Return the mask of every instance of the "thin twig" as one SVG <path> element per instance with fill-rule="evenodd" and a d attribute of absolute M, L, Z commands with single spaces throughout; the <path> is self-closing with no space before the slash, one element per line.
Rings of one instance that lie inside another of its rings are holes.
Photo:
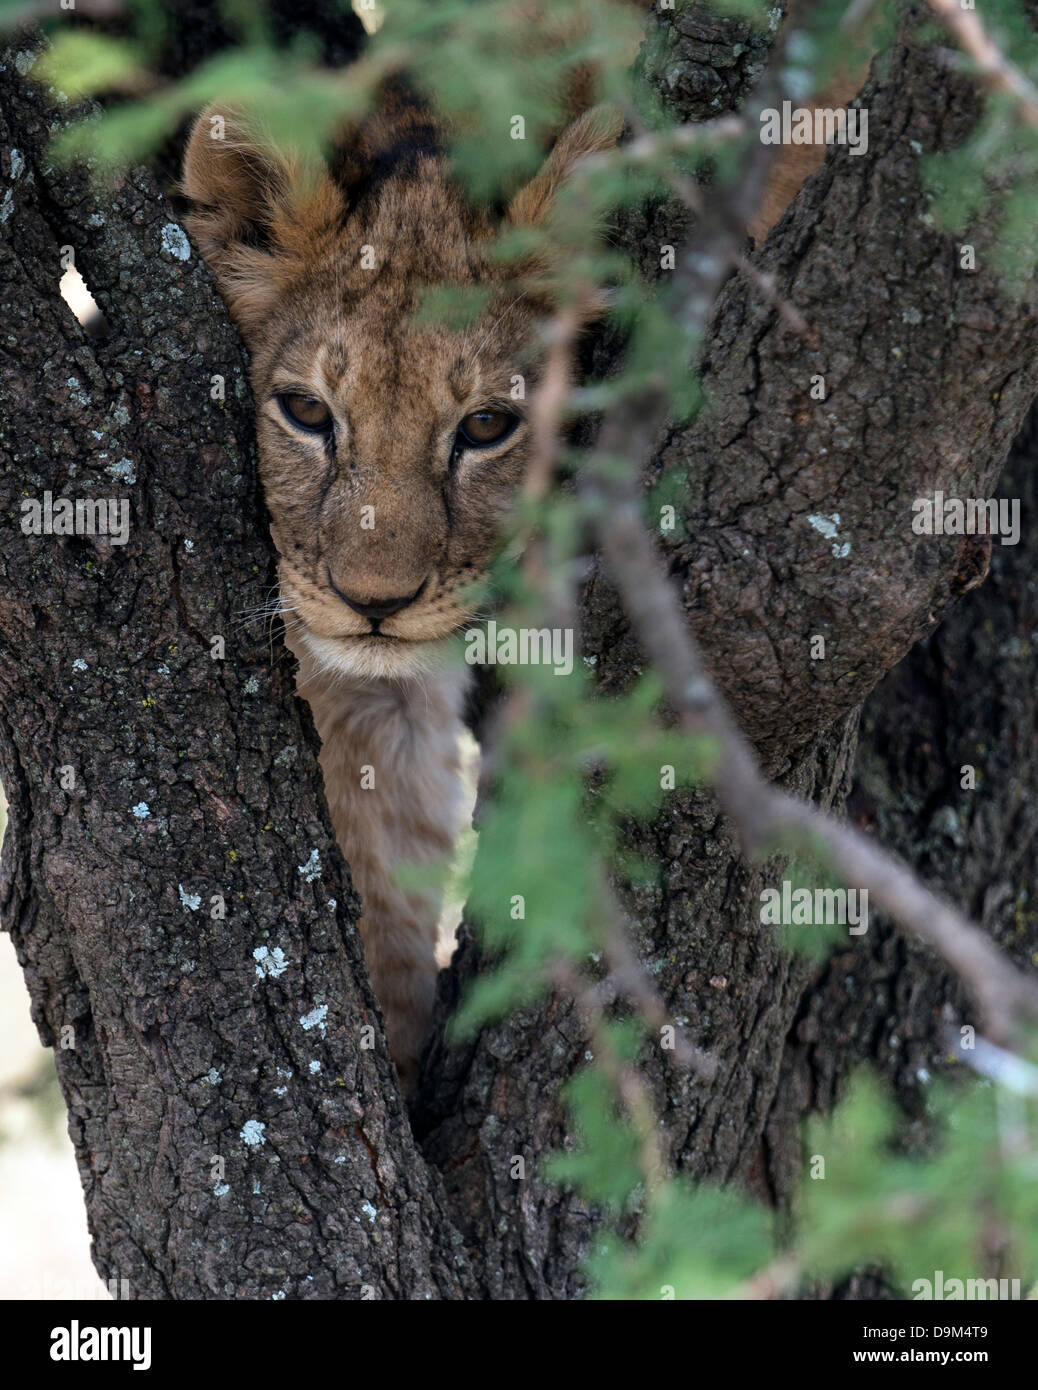
<path fill-rule="evenodd" d="M 959 0 L 929 0 L 930 6 L 949 28 L 963 49 L 973 58 L 985 80 L 996 90 L 1015 97 L 1025 121 L 1038 130 L 1038 90 L 1028 77 L 1005 55 L 988 33 L 978 13 L 974 10 L 963 10 Z"/>
<path fill-rule="evenodd" d="M 584 470 L 582 484 L 601 549 L 640 642 L 662 677 L 668 698 L 686 730 L 713 735 L 721 750 L 716 780 L 718 798 L 736 826 L 747 855 L 775 848 L 788 833 L 826 849 L 848 884 L 869 890 L 871 899 L 909 933 L 935 950 L 966 984 L 994 1041 L 1008 1043 L 1019 1020 L 1038 1018 L 1038 983 L 1013 965 L 984 933 L 949 903 L 935 895 L 902 863 L 852 828 L 779 791 L 764 778 L 753 753 L 708 674 L 677 597 L 659 564 L 654 543 L 641 521 L 640 470 L 650 456 L 666 417 L 667 397 L 662 387 L 621 399 L 605 413 L 594 455 Z M 694 344 L 702 343 L 726 265 L 738 254 L 731 235 L 739 213 L 756 207 L 768 166 L 751 155 L 745 161 L 741 185 L 712 201 L 680 256 L 671 291 L 673 311 Z M 987 70 L 1029 103 L 1033 89 L 993 48 L 972 13 L 959 11 L 957 0 L 930 0 Z M 762 85 L 764 103 L 772 98 L 767 78 Z"/>
<path fill-rule="evenodd" d="M 708 1082 L 716 1075 L 717 1064 L 714 1058 L 688 1042 L 679 1026 L 675 1026 L 667 1008 L 629 944 L 630 931 L 619 903 L 603 878 L 599 885 L 602 910 L 604 950 L 611 972 L 605 983 L 616 989 L 632 1002 L 649 1028 L 657 1034 L 666 1026 L 674 1027 L 674 1057 L 678 1064 Z"/>
<path fill-rule="evenodd" d="M 585 1022 L 597 1061 L 617 1089 L 639 1138 L 641 1167 L 647 1191 L 650 1196 L 664 1180 L 666 1171 L 658 1141 L 654 1108 L 647 1086 L 637 1070 L 618 1055 L 609 1037 L 605 1015 L 595 992 L 566 960 L 557 960 L 554 965 L 552 973 L 557 986 L 572 997 Z"/>
<path fill-rule="evenodd" d="M 773 274 L 763 272 L 750 260 L 745 255 L 739 255 L 734 258 L 733 265 L 755 285 L 767 303 L 772 306 L 795 334 L 805 340 L 810 340 L 811 331 L 807 322 L 793 303 L 779 294 Z"/>
<path fill-rule="evenodd" d="M 715 784 L 719 801 L 735 825 L 747 856 L 773 850 L 793 832 L 798 842 L 824 847 L 848 885 L 868 890 L 871 902 L 887 912 L 900 926 L 936 951 L 964 982 L 980 1011 L 981 1021 L 994 1040 L 1007 1044 L 1021 1018 L 1038 1018 L 1038 983 L 1014 967 L 993 942 L 955 907 L 926 888 L 911 870 L 855 829 L 782 792 L 767 781 L 708 672 L 674 590 L 662 571 L 652 541 L 641 520 L 638 491 L 639 461 L 646 456 L 646 419 L 655 417 L 655 408 L 642 401 L 622 403 L 606 416 L 593 463 L 585 472 L 583 487 L 589 498 L 601 549 L 638 638 L 662 679 L 667 696 L 686 731 L 711 735 L 720 749 Z M 632 472 L 626 477 L 617 476 L 615 459 L 629 458 Z"/>

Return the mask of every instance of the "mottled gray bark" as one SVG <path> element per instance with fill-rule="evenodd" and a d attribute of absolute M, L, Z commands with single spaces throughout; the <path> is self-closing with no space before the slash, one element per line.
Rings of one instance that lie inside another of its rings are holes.
<path fill-rule="evenodd" d="M 742 279 L 731 279 L 717 308 L 703 364 L 711 408 L 690 427 L 667 434 L 652 473 L 673 473 L 686 532 L 664 552 L 710 666 L 774 777 L 837 812 L 850 789 L 859 707 L 872 688 L 985 572 L 988 544 L 976 538 L 914 536 L 912 502 L 939 488 L 958 498 L 1006 495 L 997 483 L 1009 447 L 1038 388 L 1035 300 L 1009 301 L 991 267 L 990 228 L 976 230 L 979 273 L 960 272 L 956 243 L 930 225 L 919 153 L 956 144 L 977 117 L 977 90 L 940 67 L 907 22 L 897 46 L 873 65 L 868 155 L 833 151 L 755 257 L 813 326 L 809 342 L 800 342 Z M 639 949 L 676 1020 L 687 1020 L 692 1040 L 719 1059 L 719 1075 L 710 1085 L 681 1075 L 655 1050 L 645 1051 L 672 1163 L 690 1176 L 739 1180 L 768 1201 L 783 1203 L 802 1173 L 798 1121 L 809 1109 L 830 1104 L 849 1068 L 870 1059 L 903 1083 L 905 1061 L 925 1074 L 940 1063 L 947 984 L 932 959 L 876 923 L 869 935 L 820 971 L 779 951 L 760 922 L 760 889 L 782 879 L 783 864 L 747 867 L 710 795 L 673 796 L 664 815 L 629 835 L 631 849 L 661 867 L 658 886 L 626 895 Z M 574 1267 L 593 1221 L 582 1204 L 539 1182 L 508 1183 L 506 1156 L 566 1140 L 552 1080 L 580 1064 L 586 1044 L 571 1004 L 556 998 L 459 1049 L 433 1053 L 426 1151 L 441 1165 L 467 1228 L 492 1257 L 494 1295 L 553 1297 L 581 1290 Z M 961 875 L 952 855 L 932 878 L 936 886 L 976 911 L 984 883 L 1009 885 L 999 901 L 1015 900 L 1033 827 L 1014 799 L 996 797 L 995 823 L 1016 815 L 1014 838 L 992 833 Z M 655 80 L 680 118 L 703 116 L 702 77 L 721 26 L 692 8 L 657 45 Z M 585 641 L 605 692 L 624 690 L 642 662 L 605 575 L 596 575 L 584 598 Z M 663 244 L 680 240 L 680 220 L 662 206 L 626 230 L 650 271 Z M 866 766 L 888 767 L 895 809 L 904 773 L 896 755 L 872 742 Z M 909 819 L 893 843 L 928 875 L 934 871 Z M 729 63 L 716 67 L 725 91 L 741 95 L 744 77 Z M 455 965 L 461 981 L 479 965 L 471 944 Z M 1019 706 L 1016 739 L 1033 716 L 1033 699 Z M 973 739 L 999 737 L 979 711 Z M 926 1043 L 903 1051 L 902 1021 Z M 928 717 L 923 707 L 909 721 L 901 704 L 906 737 Z M 811 638 L 826 637 L 826 659 L 812 661 Z M 810 396 L 813 376 L 825 377 L 825 401 Z M 878 1285 L 865 1279 L 850 1292 L 873 1297 Z M 1001 556 L 1020 578 L 1026 559 Z M 958 761 L 939 770 L 945 782 L 958 777 Z M 1034 947 L 1034 922 L 1028 918 L 1025 951 Z"/>
<path fill-rule="evenodd" d="M 45 150 L 52 113 L 9 55 L 0 78 L 2 169 L 8 200 L 0 262 L 3 418 L 0 640 L 0 773 L 11 813 L 3 853 L 2 915 L 24 967 L 42 1040 L 54 1048 L 87 1202 L 96 1266 L 105 1279 L 127 1279 L 133 1297 L 359 1297 L 456 1297 L 468 1287 L 438 1183 L 416 1152 L 364 968 L 356 923 L 359 906 L 329 827 L 308 713 L 294 698 L 285 650 L 258 625 L 241 627 L 242 611 L 267 597 L 275 573 L 252 452 L 252 415 L 242 350 L 205 270 L 146 173 L 137 173 L 104 197 L 50 166 Z M 21 502 L 52 498 L 127 500 L 131 521 L 127 545 L 102 536 L 23 535 Z M 89 341 L 58 296 L 61 248 L 69 246 L 112 327 L 107 340 Z M 211 399 L 213 376 L 225 379 L 226 400 Z"/>
<path fill-rule="evenodd" d="M 309 722 L 294 700 L 282 646 L 234 623 L 273 583 L 272 558 L 251 460 L 251 420 L 240 349 L 207 277 L 144 173 L 101 201 L 45 161 L 45 110 L 8 63 L 2 79 L 4 174 L 14 199 L 2 253 L 4 447 L 0 627 L 0 773 L 11 802 L 2 900 L 47 1042 L 72 1025 L 75 1046 L 57 1052 L 101 1271 L 145 1297 L 359 1297 L 569 1298 L 583 1288 L 578 1266 L 597 1214 L 539 1178 L 539 1158 L 570 1140 L 557 1091 L 588 1045 L 571 1003 L 559 997 L 513 1016 L 461 1048 L 436 1041 L 426 1061 L 417 1150 L 391 1073 L 354 926 L 358 908 L 328 829 Z M 737 280 L 726 287 L 704 359 L 712 411 L 663 441 L 654 470 L 675 473 L 686 533 L 665 552 L 694 628 L 737 713 L 776 776 L 822 805 L 842 808 L 850 785 L 860 702 L 979 574 L 976 544 L 912 536 L 910 500 L 934 490 L 991 496 L 1008 446 L 1038 388 L 1034 307 L 1003 300 L 978 235 L 979 274 L 958 273 L 953 244 L 926 223 L 917 152 L 956 141 L 976 114 L 974 90 L 939 67 L 907 34 L 875 75 L 867 157 L 832 154 L 759 255 L 815 327 L 804 345 Z M 759 892 L 783 866 L 743 864 L 709 793 L 675 796 L 653 824 L 630 829 L 630 846 L 661 866 L 657 885 L 626 893 L 637 948 L 674 1014 L 720 1062 L 715 1082 L 690 1081 L 654 1051 L 643 1060 L 661 1109 L 665 1151 L 683 1173 L 737 1179 L 780 1204 L 799 1174 L 798 1119 L 832 1099 L 850 1062 L 875 1058 L 911 1102 L 919 1067 L 937 1064 L 941 1010 L 957 998 L 928 958 L 878 928 L 822 969 L 788 957 L 759 924 Z M 1024 665 L 1034 616 L 1021 553 L 1003 550 L 979 634 L 965 604 L 870 705 L 861 796 L 852 804 L 1004 938 L 1014 929 L 1034 820 L 1024 797 L 1037 769 L 1020 755 L 1035 714 Z M 764 51 L 739 25 L 692 11 L 653 17 L 652 79 L 678 115 L 700 117 L 736 104 Z M 134 518 L 129 544 L 21 535 L 19 503 L 50 488 L 56 497 L 128 497 Z M 605 692 L 622 689 L 640 664 L 604 575 L 596 575 L 584 598 L 585 635 Z M 69 244 L 114 329 L 105 343 L 88 342 L 57 298 L 58 248 Z M 650 268 L 683 223 L 663 205 L 631 219 L 624 234 Z M 950 794 L 962 743 L 987 739 L 990 781 L 967 802 Z M 912 736 L 946 714 L 961 679 L 971 693 L 956 734 L 929 761 Z M 1012 638 L 1002 707 L 984 704 L 980 663 Z M 444 1013 L 481 963 L 468 936 L 442 983 Z M 826 660 L 810 663 L 809 637 L 826 636 Z M 212 374 L 226 377 L 226 404 L 209 399 Z M 839 513 L 836 539 L 807 519 Z M 1033 943 L 1033 909 L 1023 908 L 1021 942 Z M 809 398 L 814 374 L 826 377 L 826 401 Z M 955 838 L 974 825 L 984 854 Z M 526 1180 L 512 1180 L 513 1155 L 526 1157 Z M 281 948 L 289 968 L 253 957 Z M 224 661 L 209 654 L 215 634 L 227 638 Z M 215 894 L 228 906 L 224 921 L 208 916 Z"/>

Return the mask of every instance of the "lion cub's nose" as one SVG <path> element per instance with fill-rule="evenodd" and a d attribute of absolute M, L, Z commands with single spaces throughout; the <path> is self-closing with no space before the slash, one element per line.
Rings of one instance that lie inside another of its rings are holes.
<path fill-rule="evenodd" d="M 365 602 L 356 599 L 343 592 L 332 580 L 332 586 L 343 601 L 358 614 L 376 624 L 400 611 L 412 603 L 422 594 L 428 582 L 428 578 L 411 594 L 403 597 L 386 599 L 375 599 Z"/>

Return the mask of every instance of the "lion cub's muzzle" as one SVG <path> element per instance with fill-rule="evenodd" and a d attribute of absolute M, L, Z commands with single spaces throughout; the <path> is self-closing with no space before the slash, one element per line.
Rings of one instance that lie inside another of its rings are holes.
<path fill-rule="evenodd" d="M 392 598 L 375 598 L 363 601 L 343 591 L 335 582 L 329 572 L 329 582 L 334 591 L 352 610 L 372 624 L 372 630 L 377 633 L 382 621 L 400 612 L 416 601 L 425 591 L 428 585 L 428 575 L 415 591 L 405 596 Z"/>

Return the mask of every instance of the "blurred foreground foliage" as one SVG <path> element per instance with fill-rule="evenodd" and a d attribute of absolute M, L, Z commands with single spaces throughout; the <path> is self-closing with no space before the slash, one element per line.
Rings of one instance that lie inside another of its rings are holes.
<path fill-rule="evenodd" d="M 689 419 L 701 405 L 699 382 L 689 367 L 697 344 L 622 251 L 597 232 L 618 207 L 667 192 L 670 175 L 709 172 L 716 185 L 733 174 L 740 141 L 717 147 L 710 136 L 678 155 L 666 143 L 671 124 L 653 90 L 654 65 L 667 61 L 657 26 L 631 74 L 645 22 L 644 7 L 610 0 L 353 0 L 369 38 L 354 64 L 324 67 L 313 35 L 279 46 L 265 4 L 223 0 L 222 19 L 236 40 L 174 79 L 155 73 L 156 56 L 168 38 L 169 14 L 154 0 L 134 0 L 120 10 L 118 33 L 53 14 L 44 24 L 50 44 L 33 71 L 72 101 L 103 97 L 105 104 L 58 135 L 58 155 L 86 157 L 97 171 L 147 157 L 192 113 L 212 99 L 256 112 L 271 138 L 311 159 L 327 151 L 342 123 L 365 113 L 385 75 L 401 71 L 449 125 L 452 166 L 473 197 L 501 203 L 535 170 L 565 118 L 566 90 L 583 74 L 593 73 L 593 95 L 660 139 L 661 154 L 633 162 L 620 150 L 572 179 L 545 234 L 567 257 L 551 288 L 560 302 L 575 283 L 608 283 L 614 320 L 630 344 L 623 372 L 575 391 L 574 403 L 598 409 L 652 381 L 669 390 L 674 415 Z M 720 1298 L 789 1292 L 875 1264 L 904 1295 L 918 1278 L 1004 1275 L 1022 1279 L 1025 1292 L 1038 1275 L 1037 1072 L 1025 1062 L 987 1064 L 989 1079 L 924 1087 L 932 1138 L 928 1153 L 909 1156 L 898 1150 L 896 1116 L 874 1081 L 861 1076 L 831 1118 L 812 1123 L 805 1138 L 803 1178 L 790 1220 L 738 1194 L 652 1171 L 646 1157 L 652 1137 L 621 1095 L 615 1076 L 661 1044 L 635 1011 L 619 1020 L 614 1009 L 599 1030 L 588 1065 L 565 1088 L 579 1147 L 549 1160 L 543 1176 L 573 1186 L 608 1218 L 587 1264 L 592 1291 L 602 1298 Z M 501 669 L 524 714 L 503 729 L 495 757 L 495 794 L 484 812 L 469 888 L 469 907 L 494 968 L 474 985 L 453 1025 L 461 1034 L 537 999 L 558 983 L 560 967 L 588 983 L 600 978 L 607 945 L 601 894 L 611 876 L 630 883 L 658 872 L 624 852 L 621 829 L 630 817 L 654 817 L 683 789 L 710 781 L 715 751 L 668 728 L 655 675 L 646 671 L 623 698 L 596 698 L 592 670 L 578 658 L 570 675 L 535 666 Z M 1006 98 L 988 99 L 973 136 L 954 153 L 926 159 L 935 216 L 962 234 L 976 217 L 1000 224 L 1002 265 L 1009 280 L 1027 281 L 1038 253 L 1038 136 Z M 890 39 L 900 16 L 892 0 L 873 5 L 853 35 L 840 27 L 845 5 L 822 0 L 789 45 L 790 89 L 805 99 L 843 62 L 850 66 Z M 550 582 L 572 582 L 582 546 L 581 502 L 568 490 L 522 520 L 539 531 Z M 501 622 L 514 628 L 543 626 L 545 590 L 529 583 L 511 547 L 494 574 Z M 986 0 L 984 21 L 1025 73 L 1038 74 L 1034 35 L 1018 0 Z M 483 311 L 480 301 L 434 286 L 421 313 L 464 322 Z M 818 956 L 844 941 L 843 932 L 789 923 L 783 945 Z M 767 34 L 778 13 L 760 0 L 728 0 L 721 8 Z M 826 883 L 828 874 L 805 847 L 791 873 L 797 885 Z M 22 0 L 1 0 L 0 17 L 9 27 L 40 12 Z M 646 512 L 652 525 L 681 489 L 664 479 Z M 529 251 L 528 241 L 500 253 Z"/>

